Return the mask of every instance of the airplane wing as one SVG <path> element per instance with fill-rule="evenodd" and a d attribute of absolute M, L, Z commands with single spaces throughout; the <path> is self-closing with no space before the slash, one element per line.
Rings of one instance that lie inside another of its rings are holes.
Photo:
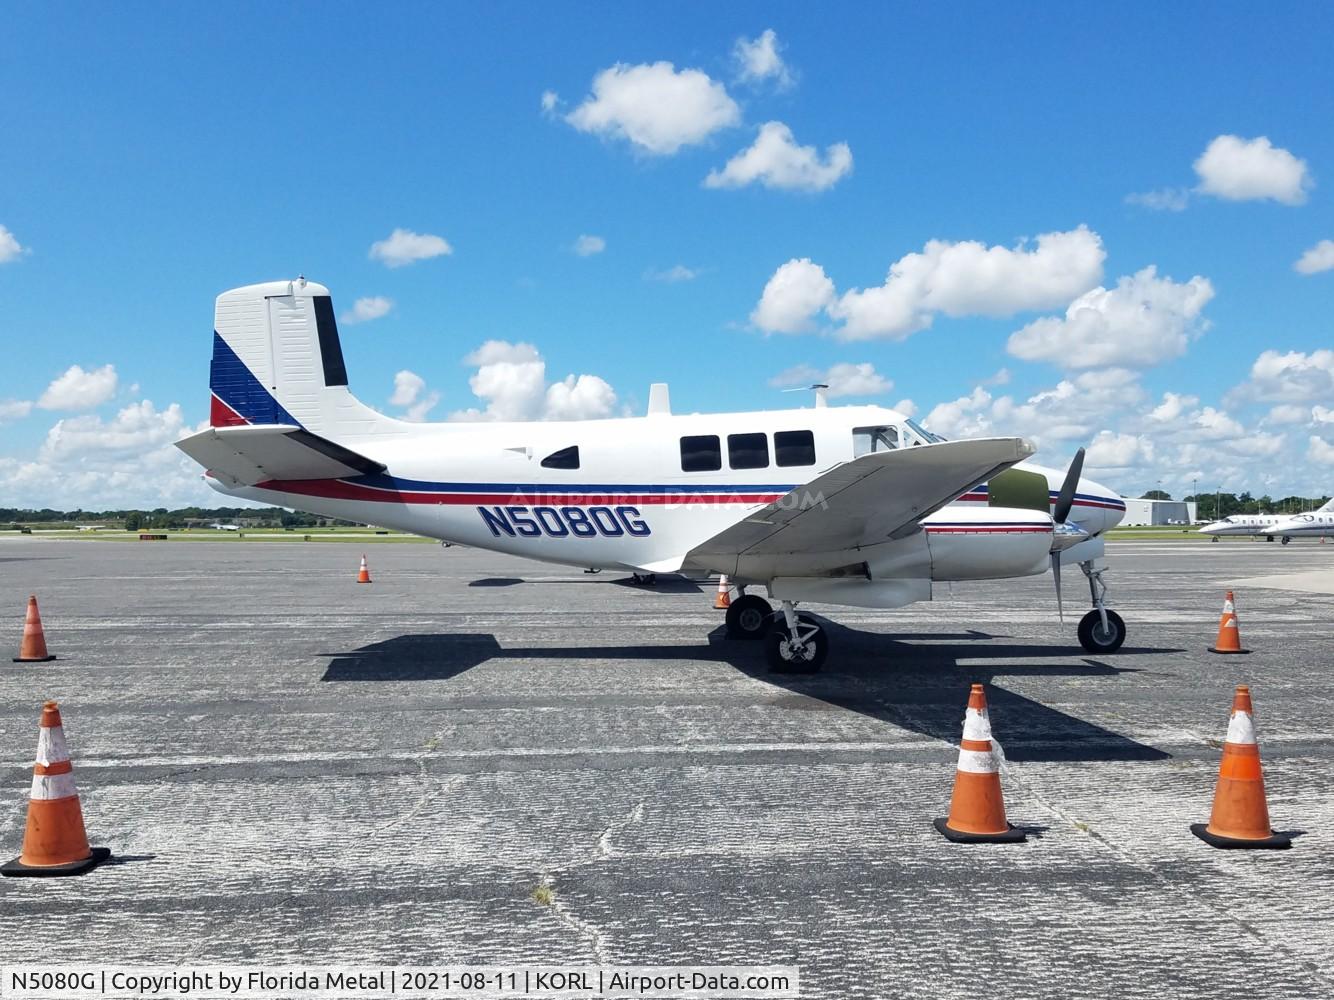
<path fill-rule="evenodd" d="M 1036 450 L 1023 438 L 992 438 L 940 443 L 868 454 L 836 467 L 740 521 L 693 549 L 687 559 L 716 556 L 765 555 L 841 551 L 903 537 L 917 530 L 919 521 L 981 482 L 1028 457 Z"/>
<path fill-rule="evenodd" d="M 294 425 L 243 425 L 211 428 L 176 442 L 176 446 L 207 469 L 211 474 L 234 485 L 251 485 L 271 479 L 298 480 L 335 478 L 384 472 L 385 466 L 336 443 Z"/>

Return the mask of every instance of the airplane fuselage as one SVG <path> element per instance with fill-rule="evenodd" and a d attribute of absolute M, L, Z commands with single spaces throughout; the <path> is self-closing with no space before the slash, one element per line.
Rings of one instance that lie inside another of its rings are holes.
<path fill-rule="evenodd" d="M 373 435 L 343 437 L 340 442 L 386 465 L 386 473 L 339 479 L 263 482 L 246 488 L 210 481 L 220 492 L 329 516 L 381 525 L 454 543 L 580 567 L 664 570 L 681 569 L 684 552 L 830 469 L 869 451 L 927 445 L 931 437 L 897 411 L 871 405 L 697 415 L 668 415 L 570 422 L 409 424 L 399 421 L 391 434 L 381 424 Z M 992 496 L 984 483 L 921 522 L 937 550 L 938 579 L 991 578 L 1015 564 L 1006 544 L 1038 529 L 1012 516 L 985 517 Z M 1096 536 L 1121 520 L 1125 505 L 1112 490 L 1082 479 L 1069 520 Z M 1041 478 L 1048 505 L 1054 503 L 1064 472 L 1022 462 L 1014 468 Z M 969 560 L 948 559 L 948 549 L 967 545 Z M 1045 549 L 1031 571 L 1046 569 Z M 982 534 L 998 547 L 973 545 Z"/>

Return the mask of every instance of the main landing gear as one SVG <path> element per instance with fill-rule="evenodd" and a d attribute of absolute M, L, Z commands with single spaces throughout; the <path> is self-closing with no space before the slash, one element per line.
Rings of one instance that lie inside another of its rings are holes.
<path fill-rule="evenodd" d="M 1079 564 L 1089 581 L 1091 599 L 1094 609 L 1082 618 L 1078 627 L 1078 637 L 1082 647 L 1091 653 L 1106 654 L 1114 652 L 1124 643 L 1126 635 L 1126 625 L 1117 613 L 1107 608 L 1105 602 L 1107 588 L 1101 577 L 1106 569 L 1095 569 L 1092 561 L 1086 561 Z"/>
<path fill-rule="evenodd" d="M 794 674 L 818 672 L 828 656 L 828 638 L 823 627 L 810 615 L 794 613 L 794 602 L 784 600 L 781 612 L 775 612 L 768 600 L 755 595 L 742 595 L 731 603 L 726 615 L 726 634 L 730 639 L 764 640 L 766 657 L 773 672 Z"/>

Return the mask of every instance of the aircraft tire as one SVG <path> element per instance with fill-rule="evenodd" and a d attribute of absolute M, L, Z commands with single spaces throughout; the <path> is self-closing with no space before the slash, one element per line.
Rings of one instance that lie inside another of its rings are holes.
<path fill-rule="evenodd" d="M 820 671 L 827 657 L 829 644 L 826 632 L 810 615 L 801 614 L 797 616 L 801 623 L 819 628 L 805 645 L 805 656 L 795 656 L 791 648 L 789 634 L 781 615 L 775 617 L 775 623 L 765 640 L 766 657 L 772 672 L 784 674 L 812 674 Z"/>
<path fill-rule="evenodd" d="M 1103 632 L 1101 617 L 1098 611 L 1094 609 L 1084 616 L 1078 627 L 1078 635 L 1081 646 L 1089 652 L 1100 654 L 1110 654 L 1119 649 L 1126 638 L 1126 627 L 1124 621 L 1115 611 L 1107 610 L 1107 617 L 1111 632 L 1110 636 Z"/>
<path fill-rule="evenodd" d="M 1286 545 L 1291 541 L 1291 536 L 1283 536 L 1281 539 L 1281 544 Z"/>
<path fill-rule="evenodd" d="M 768 601 L 756 595 L 745 595 L 732 602 L 726 613 L 726 636 L 731 639 L 760 640 L 764 639 L 772 626 L 773 609 Z"/>

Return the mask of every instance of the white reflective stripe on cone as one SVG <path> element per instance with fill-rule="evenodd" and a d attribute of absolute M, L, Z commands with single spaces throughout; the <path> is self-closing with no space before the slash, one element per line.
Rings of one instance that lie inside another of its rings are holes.
<path fill-rule="evenodd" d="M 72 773 L 50 775 L 34 775 L 29 799 L 36 800 L 48 800 L 61 799 L 76 796 L 77 792 Z"/>
<path fill-rule="evenodd" d="M 1224 613 L 1235 613 L 1234 603 L 1231 599 L 1225 599 L 1223 610 Z"/>
<path fill-rule="evenodd" d="M 988 740 L 991 736 L 988 714 L 986 710 L 981 711 L 970 708 L 966 712 L 963 729 L 963 739 L 972 740 Z"/>
<path fill-rule="evenodd" d="M 976 751 L 961 749 L 959 755 L 957 770 L 961 772 L 991 774 L 999 771 L 997 755 L 992 751 Z"/>
<path fill-rule="evenodd" d="M 1236 744 L 1253 744 L 1257 742 L 1252 718 L 1248 712 L 1238 710 L 1232 713 L 1229 722 L 1226 737 L 1226 742 Z"/>
<path fill-rule="evenodd" d="M 39 740 L 35 759 L 38 764 L 49 765 L 66 761 L 70 759 L 62 728 L 58 727 L 51 728 L 41 727 L 39 731 Z"/>

